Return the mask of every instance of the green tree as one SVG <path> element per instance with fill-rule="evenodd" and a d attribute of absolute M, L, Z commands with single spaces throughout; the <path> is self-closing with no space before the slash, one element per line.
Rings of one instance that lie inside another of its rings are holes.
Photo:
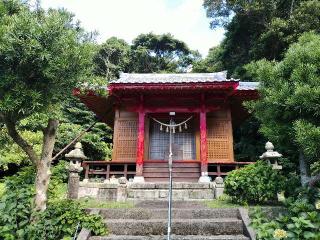
<path fill-rule="evenodd" d="M 307 33 L 300 37 L 298 43 L 292 44 L 285 55 L 283 60 L 279 62 L 263 60 L 249 64 L 247 69 L 261 84 L 260 92 L 262 97 L 258 100 L 249 104 L 250 108 L 261 123 L 261 132 L 268 138 L 273 141 L 279 146 L 283 147 L 286 156 L 290 156 L 293 161 L 299 154 L 299 161 L 301 181 L 304 186 L 308 180 L 308 172 L 309 164 L 319 161 L 320 157 L 320 124 L 319 120 L 320 112 L 319 102 L 320 96 L 320 35 L 312 33 Z"/>
<path fill-rule="evenodd" d="M 224 26 L 226 30 L 226 36 L 221 44 L 222 48 L 221 58 L 219 59 L 222 63 L 224 69 L 228 70 L 229 75 L 238 78 L 242 78 L 251 79 L 252 77 L 247 72 L 244 65 L 254 60 L 265 58 L 269 60 L 281 60 L 290 44 L 294 43 L 305 32 L 313 30 L 319 32 L 320 3 L 316 0 L 293 0 L 287 1 L 279 0 L 263 1 L 265 0 L 242 1 L 236 1 L 230 0 L 226 1 L 216 0 L 205 0 L 203 5 L 207 12 L 207 16 L 212 19 L 210 27 Z"/>
<path fill-rule="evenodd" d="M 86 106 L 77 98 L 71 96 L 68 101 L 64 102 L 62 108 L 63 120 L 61 120 L 61 124 L 58 131 L 56 144 L 55 145 L 55 152 L 59 151 L 64 147 L 83 131 L 95 122 L 97 123 L 91 128 L 91 130 L 84 135 L 81 140 L 83 147 L 85 155 L 91 160 L 110 160 L 112 148 L 111 144 L 112 140 L 112 132 L 111 128 L 104 123 L 99 121 L 94 115 L 92 111 L 88 110 Z"/>
<path fill-rule="evenodd" d="M 106 42 L 99 46 L 99 49 L 97 53 L 94 57 L 94 64 L 95 62 L 94 72 L 96 75 L 104 77 L 109 80 L 118 78 L 120 72 L 128 72 L 128 68 L 130 59 L 130 46 L 124 40 L 114 37 L 110 37 Z"/>
<path fill-rule="evenodd" d="M 225 70 L 223 66 L 222 59 L 222 57 L 223 49 L 221 45 L 218 46 L 210 48 L 207 56 L 203 59 L 194 63 L 192 68 L 192 72 L 205 73 L 219 72 Z"/>
<path fill-rule="evenodd" d="M 261 34 L 258 39 L 251 51 L 253 59 L 257 60 L 263 58 L 270 60 L 276 59 L 277 60 L 281 60 L 284 56 L 284 54 L 288 48 L 290 44 L 296 42 L 301 35 L 305 32 L 314 31 L 320 33 L 320 2 L 312 0 L 310 1 L 302 1 L 294 7 L 290 16 L 286 18 L 276 17 L 272 18 L 270 22 L 267 26 L 266 31 Z"/>
<path fill-rule="evenodd" d="M 91 71 L 92 44 L 88 36 L 75 21 L 71 14 L 63 10 L 51 10 L 45 11 L 39 8 L 32 10 L 25 4 L 13 0 L 9 1 L 1 1 L 0 6 L 1 11 L 0 26 L 0 119 L 5 125 L 10 136 L 26 153 L 36 169 L 36 179 L 35 184 L 36 188 L 35 205 L 35 210 L 44 210 L 46 206 L 48 185 L 50 180 L 50 167 L 58 123 L 57 106 L 70 94 L 72 89 L 85 79 L 84 76 L 88 75 Z M 47 125 L 43 130 L 43 140 L 41 154 L 37 153 L 34 148 L 22 135 L 18 128 L 21 121 L 37 113 L 47 113 Z M 16 10 L 12 11 L 12 6 L 17 6 Z"/>
<path fill-rule="evenodd" d="M 199 60 L 200 56 L 198 52 L 190 50 L 186 44 L 182 41 L 176 39 L 170 34 L 166 34 L 158 35 L 151 33 L 146 34 L 142 34 L 138 36 L 133 40 L 131 56 L 130 71 L 133 72 L 145 73 L 158 72 L 186 72 L 191 66 L 195 61 Z"/>
<path fill-rule="evenodd" d="M 215 61 L 223 69 L 228 71 L 229 77 L 239 78 L 248 81 L 254 79 L 244 66 L 252 61 L 263 59 L 281 61 L 290 44 L 295 43 L 303 33 L 312 30 L 319 33 L 320 25 L 320 5 L 319 1 L 313 0 L 291 0 L 289 1 L 277 0 L 264 1 L 266 0 L 239 1 L 229 0 L 225 1 L 217 0 L 205 0 L 203 5 L 207 12 L 207 16 L 211 19 L 211 29 L 222 25 L 226 30 L 225 38 L 220 45 L 221 49 L 219 54 Z M 250 125 L 245 124 L 236 129 L 234 133 L 235 139 L 235 149 L 238 157 L 244 158 L 249 153 L 257 150 L 257 143 L 264 139 L 258 133 L 254 134 L 252 131 L 258 124 L 255 119 L 250 119 Z M 215 66 L 211 62 L 208 66 Z M 258 137 L 253 140 L 252 136 Z"/>
<path fill-rule="evenodd" d="M 260 12 L 263 18 L 259 20 L 262 22 L 274 16 L 283 17 L 291 16 L 290 15 L 294 7 L 299 4 L 300 0 L 291 0 L 287 1 L 279 0 L 254 0 L 250 1 L 232 0 L 204 0 L 203 5 L 207 13 L 207 17 L 212 19 L 210 23 L 210 28 L 215 28 L 219 26 L 227 26 L 232 20 L 233 16 L 244 14 L 243 15 L 249 14 L 249 15 L 255 12 Z"/>

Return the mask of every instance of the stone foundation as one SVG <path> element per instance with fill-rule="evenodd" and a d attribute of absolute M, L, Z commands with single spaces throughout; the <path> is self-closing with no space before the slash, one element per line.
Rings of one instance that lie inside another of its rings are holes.
<path fill-rule="evenodd" d="M 168 183 L 132 183 L 130 182 L 125 184 L 107 183 L 80 182 L 79 187 L 78 197 L 81 198 L 88 197 L 102 200 L 119 201 L 132 201 L 155 200 L 167 200 L 168 196 Z M 181 200 L 185 201 L 200 200 L 207 200 L 214 199 L 215 188 L 215 184 L 211 183 L 173 183 L 173 200 Z"/>
<path fill-rule="evenodd" d="M 117 189 L 119 184 L 107 183 L 103 183 L 83 182 L 79 182 L 78 198 L 81 198 L 88 197 L 96 199 L 105 200 L 116 201 L 117 199 Z"/>

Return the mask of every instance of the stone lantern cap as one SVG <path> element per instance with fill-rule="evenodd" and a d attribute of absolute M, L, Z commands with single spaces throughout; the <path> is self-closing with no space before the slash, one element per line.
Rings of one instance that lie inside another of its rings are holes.
<path fill-rule="evenodd" d="M 260 159 L 267 159 L 274 158 L 278 158 L 282 157 L 282 154 L 278 153 L 279 152 L 272 150 L 274 149 L 274 145 L 269 141 L 268 141 L 265 146 L 265 148 L 267 151 L 263 153 L 260 157 Z"/>
<path fill-rule="evenodd" d="M 71 160 L 75 160 L 82 161 L 87 159 L 87 158 L 84 154 L 82 148 L 82 144 L 79 142 L 78 141 L 75 145 L 75 149 L 71 150 L 69 153 L 65 154 L 65 157 Z"/>

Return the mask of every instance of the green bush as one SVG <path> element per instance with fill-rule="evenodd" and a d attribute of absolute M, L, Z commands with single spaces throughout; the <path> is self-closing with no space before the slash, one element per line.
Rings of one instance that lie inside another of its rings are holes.
<path fill-rule="evenodd" d="M 59 182 L 66 183 L 68 182 L 68 178 L 69 174 L 68 170 L 69 162 L 64 160 L 59 160 L 58 164 L 54 165 L 51 170 L 52 174 L 51 176 L 51 180 L 54 180 Z"/>
<path fill-rule="evenodd" d="M 5 186 L 4 192 L 0 200 L 0 239 L 10 240 L 13 239 L 28 239 L 25 238 L 27 230 L 30 224 L 32 212 L 33 205 L 32 201 L 34 194 L 34 189 L 33 185 L 35 177 L 34 170 L 32 167 L 25 167 L 20 172 L 15 175 L 11 177 L 7 177 L 4 182 Z"/>
<path fill-rule="evenodd" d="M 285 214 L 280 214 L 275 219 L 271 219 L 266 216 L 265 212 L 258 208 L 254 210 L 251 214 L 252 225 L 256 232 L 258 240 L 289 239 L 301 239 L 320 240 L 320 211 L 319 192 L 312 190 L 313 192 L 308 191 L 308 193 L 303 192 L 297 199 L 289 198 L 286 203 L 286 209 Z"/>
<path fill-rule="evenodd" d="M 272 167 L 263 161 L 258 161 L 257 163 L 248 165 L 240 169 L 232 171 L 227 177 L 225 181 L 225 193 L 229 195 L 234 202 L 245 203 L 264 203 L 276 200 L 278 192 L 284 190 L 284 185 L 285 179 L 279 172 L 272 169 Z"/>
<path fill-rule="evenodd" d="M 103 235 L 107 233 L 106 228 L 104 224 L 100 215 L 94 214 L 91 215 L 86 213 L 85 212 L 78 203 L 71 200 L 62 200 L 50 203 L 45 211 L 36 216 L 37 220 L 36 223 L 31 225 L 28 230 L 28 239 L 61 239 L 66 237 L 70 237 L 74 235 L 79 223 L 79 227 L 84 227 L 91 230 L 95 235 Z"/>
<path fill-rule="evenodd" d="M 47 209 L 41 213 L 36 213 L 32 211 L 33 207 L 34 187 L 34 180 L 35 176 L 33 167 L 26 167 L 16 175 L 5 178 L 5 187 L 3 195 L 0 198 L 0 239 L 8 240 L 19 239 L 28 239 L 32 240 L 45 239 L 47 240 L 60 239 L 73 236 L 79 223 L 79 227 L 85 227 L 91 230 L 95 234 L 106 234 L 106 229 L 100 215 L 88 215 L 80 203 L 64 199 L 53 199 L 56 194 L 49 194 L 50 200 L 47 205 Z M 52 184 L 49 189 L 64 181 L 64 174 L 53 175 Z M 63 170 L 62 163 L 55 168 Z M 53 167 L 53 173 L 55 172 Z"/>
<path fill-rule="evenodd" d="M 67 191 L 68 172 L 67 168 L 69 163 L 63 160 L 59 160 L 58 164 L 54 166 L 52 166 L 52 171 L 51 169 L 52 175 L 50 181 L 48 192 L 48 196 L 49 200 L 62 199 L 66 197 Z"/>

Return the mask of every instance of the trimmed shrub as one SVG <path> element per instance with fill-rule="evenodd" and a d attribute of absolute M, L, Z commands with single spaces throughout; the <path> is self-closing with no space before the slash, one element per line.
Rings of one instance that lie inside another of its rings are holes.
<path fill-rule="evenodd" d="M 264 203 L 276 200 L 277 198 L 277 193 L 284 190 L 285 179 L 280 172 L 272 169 L 272 167 L 263 161 L 258 161 L 257 163 L 248 165 L 240 169 L 232 171 L 227 177 L 225 181 L 225 193 L 229 195 L 234 202 L 245 203 Z"/>

